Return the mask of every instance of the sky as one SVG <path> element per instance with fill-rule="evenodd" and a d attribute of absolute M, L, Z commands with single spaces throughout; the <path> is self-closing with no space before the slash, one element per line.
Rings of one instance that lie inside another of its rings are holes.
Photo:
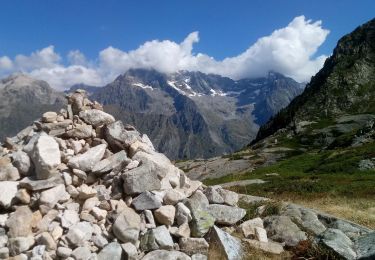
<path fill-rule="evenodd" d="M 340 38 L 375 16 L 375 1 L 371 0 L 319 0 L 313 1 L 291 0 L 240 0 L 236 1 L 218 0 L 192 0 L 188 1 L 168 0 L 151 1 L 87 0 L 2 0 L 0 4 L 0 77 L 19 72 L 26 73 L 36 78 L 45 80 L 57 89 L 65 89 L 76 83 L 84 83 L 89 85 L 102 86 L 112 81 L 120 74 L 131 68 L 152 68 L 164 73 L 169 73 L 181 70 L 199 71 L 218 74 L 236 79 L 262 76 L 272 69 L 291 77 L 300 82 L 306 82 L 320 69 Z"/>

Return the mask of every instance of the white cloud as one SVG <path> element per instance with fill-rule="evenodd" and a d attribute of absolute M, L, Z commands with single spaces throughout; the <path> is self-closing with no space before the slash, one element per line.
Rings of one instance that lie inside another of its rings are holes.
<path fill-rule="evenodd" d="M 226 58 L 220 61 L 203 53 L 193 54 L 193 45 L 199 41 L 198 32 L 192 32 L 180 43 L 167 40 L 162 41 L 156 40 L 146 42 L 134 50 L 126 52 L 111 46 L 101 51 L 96 61 L 89 62 L 79 50 L 70 51 L 67 56 L 67 65 L 63 64 L 61 56 L 54 51 L 54 46 L 49 46 L 28 56 L 18 55 L 12 60 L 5 56 L 0 58 L 0 75 L 6 71 L 22 71 L 28 73 L 37 78 L 44 79 L 57 88 L 62 89 L 77 83 L 84 83 L 92 85 L 103 85 L 111 81 L 120 74 L 131 68 L 152 68 L 165 73 L 175 72 L 181 70 L 201 71 L 207 73 L 215 73 L 235 79 L 262 76 L 270 70 L 278 71 L 299 81 L 308 81 L 323 65 L 326 56 L 313 57 L 319 47 L 325 40 L 329 31 L 322 28 L 321 21 L 312 22 L 311 20 L 306 20 L 304 16 L 298 16 L 284 28 L 275 31 L 270 35 L 259 39 L 245 51 L 237 56 Z"/>

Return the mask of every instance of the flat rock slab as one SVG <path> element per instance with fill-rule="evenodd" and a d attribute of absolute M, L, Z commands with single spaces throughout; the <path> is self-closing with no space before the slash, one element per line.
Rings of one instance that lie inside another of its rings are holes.
<path fill-rule="evenodd" d="M 357 255 L 353 249 L 354 245 L 353 243 L 341 230 L 328 228 L 325 232 L 323 232 L 320 236 L 320 243 L 322 244 L 333 251 L 337 256 L 342 258 L 351 260 L 352 259 L 356 259 Z"/>
<path fill-rule="evenodd" d="M 228 225 L 232 225 L 236 223 L 242 219 L 246 214 L 246 210 L 245 210 L 241 208 L 224 205 L 218 204 L 210 204 L 207 209 L 210 214 L 215 218 L 215 223 L 219 224 Z"/>
<path fill-rule="evenodd" d="M 161 207 L 162 205 L 160 200 L 152 193 L 148 191 L 146 191 L 137 196 L 132 202 L 132 204 L 136 210 L 140 211 L 145 210 L 157 209 Z"/>
<path fill-rule="evenodd" d="M 26 177 L 21 180 L 20 183 L 20 187 L 25 188 L 29 190 L 34 191 L 51 188 L 56 186 L 60 184 L 64 184 L 64 180 L 62 179 L 60 175 L 56 175 L 52 177 L 47 179 L 41 180 L 37 180 L 29 178 L 31 177 Z"/>

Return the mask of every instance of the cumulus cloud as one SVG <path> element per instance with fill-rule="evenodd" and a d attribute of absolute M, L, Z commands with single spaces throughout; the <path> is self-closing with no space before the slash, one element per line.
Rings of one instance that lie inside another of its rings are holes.
<path fill-rule="evenodd" d="M 194 54 L 193 49 L 195 43 L 199 42 L 199 32 L 192 32 L 180 43 L 168 40 L 155 40 L 146 42 L 134 50 L 124 51 L 111 46 L 99 52 L 98 57 L 95 61 L 88 61 L 84 55 L 78 50 L 69 51 L 65 62 L 55 50 L 53 45 L 40 50 L 36 51 L 29 55 L 18 55 L 12 60 L 5 56 L 0 58 L 0 74 L 4 74 L 4 71 L 20 71 L 28 73 L 37 78 L 46 80 L 54 87 L 62 89 L 77 83 L 82 83 L 99 86 L 108 83 L 120 74 L 132 68 L 152 68 L 164 73 L 170 73 L 182 70 L 199 71 L 218 74 L 235 79 L 263 76 L 270 70 L 277 71 L 293 78 L 298 81 L 308 81 L 323 65 L 326 56 L 314 57 L 319 47 L 325 40 L 329 31 L 322 28 L 322 22 L 307 20 L 303 15 L 295 18 L 285 27 L 274 31 L 271 35 L 260 38 L 246 50 L 239 55 L 219 60 L 202 53 Z"/>

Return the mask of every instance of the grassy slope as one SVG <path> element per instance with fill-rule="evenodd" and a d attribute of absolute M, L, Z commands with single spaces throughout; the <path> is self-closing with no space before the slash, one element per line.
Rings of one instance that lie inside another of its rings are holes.
<path fill-rule="evenodd" d="M 206 180 L 205 183 L 211 185 L 233 181 L 249 179 L 262 179 L 268 182 L 260 185 L 253 185 L 242 187 L 236 187 L 235 190 L 244 193 L 272 198 L 277 200 L 290 201 L 325 211 L 325 212 L 354 221 L 375 229 L 375 171 L 358 171 L 358 162 L 365 158 L 371 158 L 375 157 L 375 144 L 371 143 L 355 148 L 347 148 L 338 150 L 316 151 L 311 151 L 298 155 L 292 155 L 270 166 L 260 168 L 242 175 L 231 175 L 218 179 Z M 265 176 L 269 173 L 275 173 L 280 174 L 277 176 Z"/>

